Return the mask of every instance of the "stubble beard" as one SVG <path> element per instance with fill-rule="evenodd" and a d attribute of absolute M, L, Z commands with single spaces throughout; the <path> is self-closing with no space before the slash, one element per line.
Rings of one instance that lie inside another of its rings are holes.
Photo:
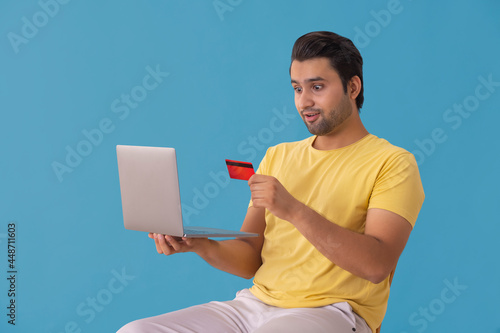
<path fill-rule="evenodd" d="M 345 95 L 337 106 L 326 113 L 321 109 L 316 109 L 312 108 L 303 111 L 312 111 L 319 112 L 320 116 L 317 120 L 312 123 L 308 123 L 303 117 L 303 120 L 310 133 L 314 135 L 323 136 L 333 132 L 337 128 L 351 115 L 353 111 L 348 99 Z"/>

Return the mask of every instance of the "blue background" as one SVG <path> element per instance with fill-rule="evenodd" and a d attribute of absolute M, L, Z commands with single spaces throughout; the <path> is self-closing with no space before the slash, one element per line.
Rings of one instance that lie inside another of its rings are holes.
<path fill-rule="evenodd" d="M 409 242 L 399 262 L 382 332 L 500 332 L 500 292 L 498 195 L 500 162 L 497 136 L 500 99 L 500 1 L 382 1 L 330 2 L 221 0 L 217 1 L 67 1 L 3 1 L 0 5 L 0 277 L 0 332 L 114 332 L 126 322 L 203 302 L 230 299 L 237 290 L 252 283 L 216 270 L 191 253 L 168 257 L 158 255 L 151 240 L 143 233 L 123 229 L 115 146 L 121 144 L 177 147 L 183 205 L 193 209 L 186 223 L 238 229 L 245 213 L 250 191 L 244 182 L 216 183 L 213 176 L 225 172 L 224 158 L 248 160 L 258 164 L 268 146 L 285 141 L 299 140 L 309 135 L 295 110 L 288 72 L 291 47 L 297 37 L 312 30 L 331 30 L 353 39 L 364 57 L 365 101 L 361 116 L 369 131 L 413 152 L 418 160 L 427 198 Z M 16 327 L 8 324 L 7 224 L 16 223 Z M 67 165 L 68 148 L 86 153 L 62 174 L 54 171 L 54 162 Z M 162 72 L 158 80 L 148 79 L 149 91 L 142 84 L 149 70 Z M 128 106 L 120 98 L 133 93 L 137 102 Z M 466 103 L 467 110 L 455 114 L 452 106 Z M 109 133 L 95 134 L 101 122 Z M 95 133 L 92 146 L 84 133 Z"/>

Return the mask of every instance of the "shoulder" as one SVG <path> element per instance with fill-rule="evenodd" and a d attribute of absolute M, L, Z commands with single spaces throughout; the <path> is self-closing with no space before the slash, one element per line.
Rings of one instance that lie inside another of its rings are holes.
<path fill-rule="evenodd" d="M 390 143 L 386 140 L 370 134 L 368 138 L 352 152 L 350 156 L 353 157 L 352 163 L 358 166 L 362 166 L 368 172 L 375 174 L 376 179 L 384 179 L 393 177 L 396 174 L 419 175 L 418 166 L 414 156 L 405 149 Z"/>
<path fill-rule="evenodd" d="M 368 154 L 372 154 L 376 155 L 383 160 L 387 161 L 402 160 L 415 160 L 413 155 L 410 152 L 403 148 L 390 143 L 390 142 L 385 139 L 376 136 L 371 134 L 369 139 L 364 146 Z"/>
<path fill-rule="evenodd" d="M 368 146 L 381 152 L 387 153 L 390 154 L 395 154 L 408 153 L 408 151 L 387 141 L 386 139 L 377 137 L 376 135 L 370 134 L 369 136 L 369 140 L 367 140 L 367 146 Z"/>

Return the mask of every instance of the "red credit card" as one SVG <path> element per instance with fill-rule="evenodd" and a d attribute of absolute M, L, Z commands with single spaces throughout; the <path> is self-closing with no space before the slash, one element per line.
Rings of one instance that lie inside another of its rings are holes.
<path fill-rule="evenodd" d="M 251 176 L 255 173 L 253 167 L 252 163 L 239 161 L 230 160 L 226 159 L 226 163 L 230 177 L 234 179 L 249 180 Z"/>

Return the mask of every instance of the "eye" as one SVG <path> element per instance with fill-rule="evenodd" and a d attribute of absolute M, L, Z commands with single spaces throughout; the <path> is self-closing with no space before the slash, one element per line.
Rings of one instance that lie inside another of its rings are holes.
<path fill-rule="evenodd" d="M 322 87 L 322 85 L 314 85 L 313 88 L 313 90 L 320 90 Z"/>
<path fill-rule="evenodd" d="M 302 92 L 302 88 L 300 87 L 294 87 L 295 92 L 298 93 Z"/>

